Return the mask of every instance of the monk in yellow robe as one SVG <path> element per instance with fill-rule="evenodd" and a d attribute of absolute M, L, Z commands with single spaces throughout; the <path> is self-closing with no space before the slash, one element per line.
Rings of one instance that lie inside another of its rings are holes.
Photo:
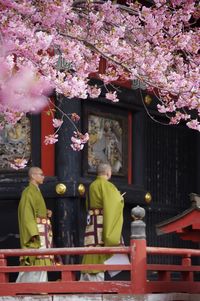
<path fill-rule="evenodd" d="M 91 184 L 89 188 L 88 205 L 88 224 L 86 227 L 86 229 L 84 241 L 84 245 L 93 247 L 98 246 L 119 246 L 121 242 L 122 234 L 123 218 L 123 214 L 124 200 L 122 196 L 116 187 L 112 183 L 108 181 L 111 177 L 112 172 L 110 164 L 100 164 L 97 169 L 97 177 L 95 181 Z M 105 260 L 111 256 L 107 254 L 88 254 L 83 256 L 82 264 L 103 264 Z M 80 280 L 87 281 L 87 280 L 96 281 L 104 281 L 104 272 L 98 271 L 82 271 Z"/>
<path fill-rule="evenodd" d="M 28 248 L 41 249 L 48 248 L 52 247 L 52 231 L 51 226 L 50 219 L 52 212 L 46 208 L 45 202 L 38 186 L 43 183 L 44 179 L 43 173 L 41 169 L 37 167 L 31 167 L 29 170 L 29 186 L 25 188 L 23 192 L 19 203 L 18 210 L 18 220 L 19 226 L 20 242 L 21 248 Z M 47 281 L 47 272 L 45 271 L 40 272 L 20 272 L 17 278 L 16 282 L 40 282 Z M 42 256 L 25 256 L 20 259 L 20 265 L 35 265 L 40 266 L 47 265 L 51 265 L 53 261 L 52 257 L 48 255 Z"/>

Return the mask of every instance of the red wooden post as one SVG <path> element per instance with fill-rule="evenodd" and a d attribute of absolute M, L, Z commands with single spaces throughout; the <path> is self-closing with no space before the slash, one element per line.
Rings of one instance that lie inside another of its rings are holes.
<path fill-rule="evenodd" d="M 0 283 L 4 283 L 9 282 L 8 279 L 8 274 L 7 274 L 4 272 L 0 272 Z M 5 254 L 0 254 L 0 267 L 2 266 L 6 267 L 4 266 L 7 266 L 7 261 L 4 255 Z"/>
<path fill-rule="evenodd" d="M 146 241 L 146 237 L 145 228 L 146 226 L 142 219 L 145 215 L 145 210 L 138 206 L 134 208 L 133 207 L 131 214 L 134 220 L 131 224 L 131 240 L 130 244 L 131 246 L 131 279 L 132 293 L 135 294 L 145 294 L 146 292 L 147 262 Z"/>
<path fill-rule="evenodd" d="M 71 271 L 62 271 L 61 276 L 61 281 L 75 281 L 76 279 L 75 278 L 75 274 Z"/>
<path fill-rule="evenodd" d="M 182 279 L 185 281 L 193 281 L 193 272 L 186 271 L 188 272 L 182 272 Z M 187 257 L 183 257 L 182 260 L 182 265 L 185 266 L 191 266 L 191 257 L 189 254 Z"/>
<path fill-rule="evenodd" d="M 49 134 L 53 134 L 55 129 L 54 128 L 52 122 L 52 118 L 54 115 L 54 111 L 52 111 L 52 116 L 47 115 L 47 111 L 55 108 L 54 107 L 53 104 L 50 104 L 50 107 L 42 111 L 41 116 L 41 167 L 43 171 L 46 176 L 54 176 L 55 174 L 55 145 L 53 144 L 46 145 L 44 144 L 45 136 L 48 136 Z M 51 98 L 52 102 L 54 101 Z"/>

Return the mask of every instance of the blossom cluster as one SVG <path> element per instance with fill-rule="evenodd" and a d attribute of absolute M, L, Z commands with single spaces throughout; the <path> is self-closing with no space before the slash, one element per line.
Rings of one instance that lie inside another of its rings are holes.
<path fill-rule="evenodd" d="M 71 146 L 74 151 L 79 151 L 83 149 L 85 143 L 87 143 L 89 139 L 89 135 L 90 134 L 86 133 L 84 135 L 78 131 L 74 131 L 74 136 L 71 137 L 71 142 L 72 142 Z"/>
<path fill-rule="evenodd" d="M 70 98 L 99 97 L 100 89 L 89 85 L 89 75 L 98 72 L 100 58 L 105 57 L 108 63 L 100 77 L 107 85 L 122 76 L 132 80 L 137 79 L 146 83 L 148 87 L 156 88 L 158 98 L 161 102 L 161 106 L 167 111 L 170 103 L 174 102 L 172 113 L 184 109 L 199 111 L 199 67 L 200 59 L 198 54 L 200 33 L 199 28 L 194 25 L 199 16 L 199 10 L 195 0 L 170 0 L 156 0 L 151 7 L 146 7 L 129 0 L 129 7 L 116 5 L 109 1 L 103 3 L 92 1 L 79 2 L 70 0 L 58 1 L 46 0 L 34 1 L 28 0 L 18 1 L 0 0 L 1 45 L 0 52 L 0 102 L 15 110 L 20 110 L 24 112 L 41 110 L 45 106 L 48 94 L 52 88 Z M 109 91 L 105 96 L 112 101 L 118 101 L 117 95 Z"/>
<path fill-rule="evenodd" d="M 26 159 L 22 158 L 17 158 L 13 160 L 14 161 L 10 163 L 10 167 L 16 170 L 22 169 L 26 167 L 28 162 L 27 161 Z"/>
<path fill-rule="evenodd" d="M 71 143 L 72 141 L 71 147 L 74 151 L 78 151 L 82 150 L 84 146 L 87 142 L 89 139 L 89 135 L 88 133 L 82 134 L 77 128 L 75 124 L 77 122 L 80 120 L 80 116 L 76 113 L 67 114 L 63 112 L 63 115 L 61 119 L 54 118 L 52 119 L 53 125 L 53 127 L 57 130 L 52 134 L 50 134 L 46 136 L 45 137 L 44 143 L 45 145 L 54 144 L 58 141 L 58 132 L 60 129 L 63 123 L 63 118 L 65 117 L 71 121 L 76 130 L 76 131 L 73 132 L 73 136 L 71 138 Z"/>

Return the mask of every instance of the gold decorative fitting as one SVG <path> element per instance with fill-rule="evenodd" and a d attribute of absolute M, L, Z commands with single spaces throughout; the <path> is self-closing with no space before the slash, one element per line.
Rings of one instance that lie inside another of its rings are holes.
<path fill-rule="evenodd" d="M 83 184 L 79 184 L 77 189 L 78 189 L 79 194 L 82 196 L 85 194 L 85 186 Z"/>
<path fill-rule="evenodd" d="M 144 101 L 146 105 L 150 105 L 152 101 L 152 97 L 150 95 L 146 95 L 144 99 Z"/>
<path fill-rule="evenodd" d="M 95 215 L 99 215 L 100 211 L 99 209 L 95 209 L 95 213 L 94 211 Z"/>
<path fill-rule="evenodd" d="M 148 192 L 146 193 L 144 198 L 146 203 L 150 203 L 152 199 L 152 197 L 150 193 Z"/>
<path fill-rule="evenodd" d="M 65 184 L 61 183 L 60 183 L 56 185 L 56 190 L 57 194 L 61 194 L 60 195 L 64 194 L 67 190 L 67 188 Z"/>

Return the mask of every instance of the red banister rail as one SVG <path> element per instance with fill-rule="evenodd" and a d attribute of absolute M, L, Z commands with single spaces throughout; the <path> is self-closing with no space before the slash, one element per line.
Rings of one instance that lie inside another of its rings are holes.
<path fill-rule="evenodd" d="M 99 253 L 100 254 L 130 254 L 131 248 L 129 247 L 122 246 L 120 247 L 103 247 L 88 248 L 84 247 L 68 248 L 62 248 L 40 249 L 0 249 L 0 256 L 4 255 L 5 258 L 9 257 L 18 256 L 23 256 L 28 255 L 26 256 L 35 255 L 72 255 L 95 254 Z M 153 247 L 146 247 L 147 254 L 152 255 L 162 255 L 185 256 L 192 256 L 196 257 L 200 256 L 200 250 L 196 249 L 187 249 L 175 248 Z"/>
<path fill-rule="evenodd" d="M 26 256 L 35 255 L 56 255 L 54 254 L 61 255 L 73 255 L 94 254 L 122 254 L 126 254 L 130 253 L 130 247 L 126 247 L 122 246 L 123 247 L 97 247 L 93 248 L 89 247 L 88 248 L 84 247 L 68 248 L 61 248 L 41 249 L 0 249 L 0 255 L 3 254 L 5 258 L 6 257 L 19 256 L 23 256 L 28 255 Z"/>
<path fill-rule="evenodd" d="M 146 250 L 147 250 L 147 254 L 152 255 L 165 255 L 182 256 L 189 256 L 187 257 L 193 256 L 195 257 L 200 256 L 200 250 L 194 249 L 189 249 L 173 248 L 155 247 L 147 247 Z"/>
<path fill-rule="evenodd" d="M 200 282 L 193 280 L 193 273 L 200 272 L 200 266 L 191 266 L 191 261 L 184 262 L 185 258 L 195 257 L 200 256 L 200 250 L 186 249 L 151 247 L 145 247 L 146 239 L 136 240 L 131 239 L 131 247 L 107 247 L 85 248 L 56 248 L 43 250 L 39 249 L 0 249 L 0 296 L 13 295 L 21 293 L 26 294 L 33 292 L 62 293 L 112 293 L 110 292 L 125 294 L 138 294 L 162 292 L 177 292 L 200 293 Z M 7 258 L 28 255 L 72 255 L 95 254 L 101 254 L 105 253 L 112 254 L 129 254 L 131 259 L 130 265 L 92 265 L 72 264 L 40 267 L 42 266 L 7 266 Z M 109 270 L 119 270 L 130 271 L 131 276 L 129 281 L 114 281 L 94 282 L 89 284 L 86 282 L 76 281 L 72 273 L 83 270 L 94 270 L 92 269 Z M 22 271 L 40 271 L 45 270 L 52 272 L 61 272 L 61 277 L 60 281 L 53 281 L 46 283 L 17 283 L 9 282 L 7 275 L 10 273 L 14 273 Z M 183 262 L 179 265 L 155 264 L 147 264 L 146 254 L 157 255 L 181 256 Z M 147 279 L 147 271 L 156 271 L 158 278 L 157 280 Z M 182 275 L 182 279 L 174 281 L 169 274 L 174 272 L 178 272 Z"/>

